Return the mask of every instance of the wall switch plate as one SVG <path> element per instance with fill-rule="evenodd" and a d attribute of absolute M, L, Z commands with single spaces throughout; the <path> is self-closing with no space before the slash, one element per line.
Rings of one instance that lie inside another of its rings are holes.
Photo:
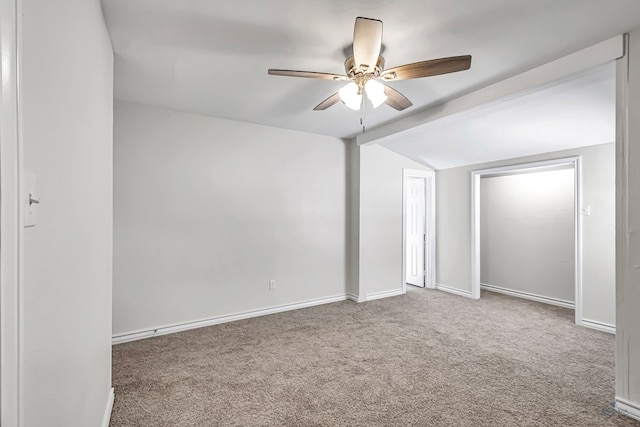
<path fill-rule="evenodd" d="M 269 289 L 271 290 L 275 290 L 276 288 L 276 281 L 274 280 L 269 280 Z"/>
<path fill-rule="evenodd" d="M 33 227 L 37 225 L 37 210 L 38 212 L 40 202 L 36 182 L 36 175 L 30 171 L 24 170 L 24 209 L 23 215 L 24 227 Z"/>

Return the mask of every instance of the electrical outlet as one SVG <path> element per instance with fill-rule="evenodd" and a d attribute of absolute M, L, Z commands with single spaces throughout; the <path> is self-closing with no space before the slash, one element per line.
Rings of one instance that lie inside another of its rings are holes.
<path fill-rule="evenodd" d="M 269 289 L 271 290 L 275 290 L 276 288 L 276 281 L 274 280 L 269 280 Z"/>

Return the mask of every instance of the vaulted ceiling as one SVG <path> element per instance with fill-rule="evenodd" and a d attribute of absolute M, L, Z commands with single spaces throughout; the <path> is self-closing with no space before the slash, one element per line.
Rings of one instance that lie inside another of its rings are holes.
<path fill-rule="evenodd" d="M 533 91 L 522 93 L 506 99 L 502 99 L 456 115 L 433 121 L 402 133 L 389 136 L 378 141 L 382 145 L 405 156 L 436 169 L 445 169 L 459 166 L 477 164 L 587 146 L 614 142 L 616 129 L 616 96 L 615 64 L 611 62 L 548 84 Z"/>
<path fill-rule="evenodd" d="M 473 59 L 471 70 L 448 75 L 389 83 L 412 100 L 414 107 L 399 112 L 385 105 L 365 112 L 364 122 L 370 129 L 440 103 L 640 26 L 640 2 L 636 0 L 418 0 L 300 1 L 278 0 L 102 0 L 115 54 L 115 95 L 116 99 L 230 119 L 345 138 L 361 133 L 359 112 L 350 110 L 340 103 L 325 111 L 312 111 L 314 106 L 345 84 L 341 82 L 268 76 L 267 68 L 278 68 L 343 73 L 345 56 L 352 42 L 354 19 L 359 16 L 381 19 L 384 23 L 383 44 L 387 67 L 440 57 L 471 54 Z"/>

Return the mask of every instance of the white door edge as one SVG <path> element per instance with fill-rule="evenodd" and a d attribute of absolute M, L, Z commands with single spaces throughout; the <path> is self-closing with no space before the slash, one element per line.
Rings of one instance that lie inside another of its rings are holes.
<path fill-rule="evenodd" d="M 23 332 L 22 323 L 22 237 L 23 233 L 22 202 L 22 156 L 20 96 L 21 56 L 21 0 L 0 0 L 0 101 L 0 181 L 0 370 L 0 425 L 23 427 L 23 393 L 22 378 Z"/>

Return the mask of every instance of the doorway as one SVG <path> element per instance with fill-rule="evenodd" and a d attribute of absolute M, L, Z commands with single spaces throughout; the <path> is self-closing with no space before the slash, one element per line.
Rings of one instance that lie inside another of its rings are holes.
<path fill-rule="evenodd" d="M 485 178 L 524 174 L 531 174 L 535 172 L 556 171 L 570 169 L 571 184 L 572 188 L 573 204 L 569 215 L 573 217 L 573 239 L 572 246 L 569 250 L 568 258 L 573 258 L 573 264 L 569 273 L 573 281 L 573 292 L 569 291 L 574 298 L 576 323 L 580 325 L 581 313 L 582 268 L 582 245 L 581 241 L 582 229 L 582 219 L 580 214 L 581 200 L 581 188 L 580 157 L 571 157 L 546 161 L 472 171 L 472 292 L 474 298 L 480 298 L 482 261 L 481 257 L 481 230 L 483 226 L 481 216 L 481 179 Z M 536 295 L 530 292 L 513 291 L 494 286 L 490 289 L 517 296 L 535 299 Z M 537 301 L 550 302 L 554 298 L 540 298 Z M 534 217 L 535 212 L 531 212 Z"/>
<path fill-rule="evenodd" d="M 407 291 L 407 285 L 425 288 L 435 288 L 435 171 L 403 169 L 403 270 L 402 274 L 403 292 Z"/>

